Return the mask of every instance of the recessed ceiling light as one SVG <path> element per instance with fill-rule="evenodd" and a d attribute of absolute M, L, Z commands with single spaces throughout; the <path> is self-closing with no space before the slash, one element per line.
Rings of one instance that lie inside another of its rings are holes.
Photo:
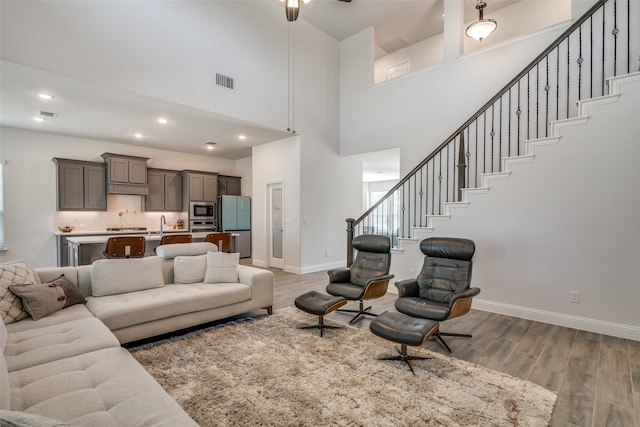
<path fill-rule="evenodd" d="M 38 93 L 38 95 L 41 99 L 50 100 L 54 98 L 52 95 L 44 93 Z"/>
<path fill-rule="evenodd" d="M 38 122 L 42 122 L 46 120 L 45 119 L 40 117 L 33 117 L 33 120 Z"/>
<path fill-rule="evenodd" d="M 240 135 L 239 134 L 238 139 L 243 140 L 247 139 L 246 138 L 246 136 L 244 135 Z"/>
<path fill-rule="evenodd" d="M 136 133 L 133 135 L 137 138 L 142 138 L 144 135 L 140 133 Z"/>
<path fill-rule="evenodd" d="M 217 144 L 214 142 L 208 142 L 205 144 L 208 150 L 213 150 L 215 145 Z"/>
<path fill-rule="evenodd" d="M 159 117 L 158 122 L 162 124 L 167 124 L 169 122 L 168 119 L 164 118 L 160 118 Z"/>

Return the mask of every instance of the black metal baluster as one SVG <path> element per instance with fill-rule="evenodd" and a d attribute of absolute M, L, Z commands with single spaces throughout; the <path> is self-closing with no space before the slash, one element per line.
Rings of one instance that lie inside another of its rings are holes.
<path fill-rule="evenodd" d="M 560 81 L 560 50 L 559 45 L 556 50 L 557 53 L 556 58 L 556 121 L 560 118 L 559 114 L 560 108 L 559 110 L 560 91 L 559 93 Z"/>
<path fill-rule="evenodd" d="M 511 127 L 512 113 L 511 115 L 512 109 L 512 88 L 510 88 L 508 92 L 509 96 L 508 101 L 508 112 L 509 110 L 508 119 L 508 155 L 510 158 L 511 154 Z"/>
<path fill-rule="evenodd" d="M 549 58 L 547 55 L 545 58 L 545 76 L 546 80 L 544 89 L 546 94 L 545 97 L 545 137 L 548 137 L 549 125 L 549 93 L 550 89 L 549 82 Z"/>
<path fill-rule="evenodd" d="M 518 80 L 518 90 L 517 97 L 518 107 L 516 112 L 517 118 L 517 154 L 519 157 L 520 153 L 520 145 L 521 123 L 521 91 L 520 80 Z"/>
<path fill-rule="evenodd" d="M 590 32 L 589 30 L 590 38 L 590 92 L 589 97 L 593 99 L 593 91 L 594 73 L 593 75 L 594 60 L 593 27 L 593 15 L 589 18 L 590 26 Z"/>
<path fill-rule="evenodd" d="M 495 145 L 494 147 L 495 142 L 494 137 L 495 139 L 495 102 L 491 107 L 491 130 L 490 134 L 491 138 L 491 153 L 490 157 L 491 161 L 491 170 L 492 174 L 494 172 L 495 152 Z"/>
<path fill-rule="evenodd" d="M 539 138 L 539 64 L 540 63 L 536 64 L 536 87 L 535 91 L 536 97 L 535 95 L 536 101 L 536 119 L 535 124 L 536 134 L 536 138 Z"/>
<path fill-rule="evenodd" d="M 604 49 L 605 41 L 606 27 L 605 16 L 606 8 L 603 7 L 602 10 L 602 70 L 600 88 L 600 95 L 605 95 L 604 87 L 605 73 L 606 75 L 605 65 L 606 61 L 605 52 L 605 47 Z"/>
<path fill-rule="evenodd" d="M 614 40 L 614 44 L 613 65 L 613 76 L 617 76 L 617 35 L 619 31 L 618 27 L 617 26 L 617 0 L 613 0 L 614 8 L 614 27 L 612 31 L 612 33 Z"/>
<path fill-rule="evenodd" d="M 441 215 L 442 213 L 441 209 L 442 205 L 442 178 L 443 180 L 442 171 L 442 153 L 441 151 L 438 155 L 439 159 L 439 174 L 438 178 L 439 182 L 439 190 L 438 205 L 439 209 L 438 211 L 438 215 Z"/>
<path fill-rule="evenodd" d="M 569 118 L 570 116 L 570 92 L 571 94 L 570 87 L 570 37 L 567 37 L 567 85 L 566 108 L 566 117 L 564 118 Z"/>
<path fill-rule="evenodd" d="M 499 130 L 498 128 L 499 136 L 499 143 L 498 160 L 499 170 L 502 171 L 501 158 L 502 160 L 502 125 L 503 127 L 502 121 L 503 103 L 503 99 L 501 96 L 499 104 Z"/>
<path fill-rule="evenodd" d="M 582 73 L 582 65 L 583 61 L 582 50 L 582 26 L 580 26 L 579 31 L 579 56 L 577 61 L 578 65 L 578 100 L 582 99 L 581 96 Z"/>

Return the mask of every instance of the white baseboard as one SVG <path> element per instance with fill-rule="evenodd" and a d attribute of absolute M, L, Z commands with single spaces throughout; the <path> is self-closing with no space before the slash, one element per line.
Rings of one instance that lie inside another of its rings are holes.
<path fill-rule="evenodd" d="M 611 336 L 640 341 L 640 327 L 569 315 L 507 304 L 473 298 L 472 308 L 476 309 L 540 322 L 592 332 Z"/>
<path fill-rule="evenodd" d="M 346 266 L 345 261 L 340 261 L 331 263 L 322 264 L 300 268 L 298 269 L 300 270 L 299 274 L 304 274 L 327 270 L 331 269 L 344 267 Z"/>

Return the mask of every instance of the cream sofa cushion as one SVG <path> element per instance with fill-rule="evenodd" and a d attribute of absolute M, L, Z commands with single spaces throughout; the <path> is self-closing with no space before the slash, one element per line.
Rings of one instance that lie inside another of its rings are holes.
<path fill-rule="evenodd" d="M 174 284 L 188 284 L 200 282 L 204 281 L 205 273 L 207 266 L 207 254 L 202 255 L 192 256 L 178 256 L 174 258 Z"/>
<path fill-rule="evenodd" d="M 238 275 L 239 253 L 209 252 L 207 254 L 207 266 L 204 278 L 204 283 L 229 283 L 238 282 Z"/>
<path fill-rule="evenodd" d="M 91 267 L 91 284 L 93 296 L 104 296 L 131 292 L 160 287 L 164 286 L 164 282 L 162 266 L 162 262 L 159 257 L 153 256 L 144 258 L 114 259 L 103 259 L 95 261 Z"/>
<path fill-rule="evenodd" d="M 8 371 L 10 372 L 58 360 L 101 349 L 120 346 L 119 341 L 101 321 L 92 317 L 62 323 L 9 334 L 8 340 L 5 351 L 5 355 Z"/>
<path fill-rule="evenodd" d="M 197 425 L 128 352 L 124 348 L 114 347 L 63 359 L 10 373 L 12 409 L 56 419 L 80 426 L 172 426 L 189 427 Z"/>
<path fill-rule="evenodd" d="M 185 243 L 161 245 L 156 248 L 156 253 L 158 257 L 165 259 L 171 259 L 180 256 L 188 256 L 203 255 L 210 251 L 216 251 L 218 250 L 216 245 L 210 242 L 197 242 L 193 243 Z"/>
<path fill-rule="evenodd" d="M 92 313 L 113 331 L 122 328 L 139 325 L 158 320 L 229 305 L 250 300 L 252 296 L 252 290 L 250 286 L 242 283 L 227 283 L 211 284 L 196 283 L 192 284 L 173 284 L 167 285 L 162 288 L 152 289 L 129 293 L 100 297 L 88 297 L 86 305 Z"/>

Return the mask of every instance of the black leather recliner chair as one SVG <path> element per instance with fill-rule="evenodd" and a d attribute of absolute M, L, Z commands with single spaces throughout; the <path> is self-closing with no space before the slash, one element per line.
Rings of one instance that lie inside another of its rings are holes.
<path fill-rule="evenodd" d="M 327 292 L 334 296 L 341 296 L 350 301 L 359 301 L 359 310 L 340 310 L 336 311 L 357 313 L 349 323 L 352 324 L 365 315 L 378 316 L 370 312 L 371 306 L 364 308 L 364 300 L 379 298 L 386 293 L 390 279 L 394 277 L 389 271 L 391 262 L 391 245 L 388 237 L 380 235 L 360 235 L 353 239 L 352 244 L 357 251 L 356 257 L 351 267 L 328 270 L 329 282 L 326 288 Z"/>
<path fill-rule="evenodd" d="M 398 311 L 413 317 L 429 319 L 440 322 L 467 314 L 471 307 L 472 298 L 480 293 L 480 289 L 470 287 L 472 271 L 472 260 L 475 250 L 475 244 L 472 240 L 457 238 L 429 238 L 420 242 L 420 250 L 426 255 L 421 272 L 416 279 L 407 279 L 395 283 L 400 295 L 394 304 Z M 440 336 L 470 337 L 472 335 L 448 333 L 440 331 Z M 451 353 L 451 350 L 445 341 L 440 339 L 444 347 Z"/>

